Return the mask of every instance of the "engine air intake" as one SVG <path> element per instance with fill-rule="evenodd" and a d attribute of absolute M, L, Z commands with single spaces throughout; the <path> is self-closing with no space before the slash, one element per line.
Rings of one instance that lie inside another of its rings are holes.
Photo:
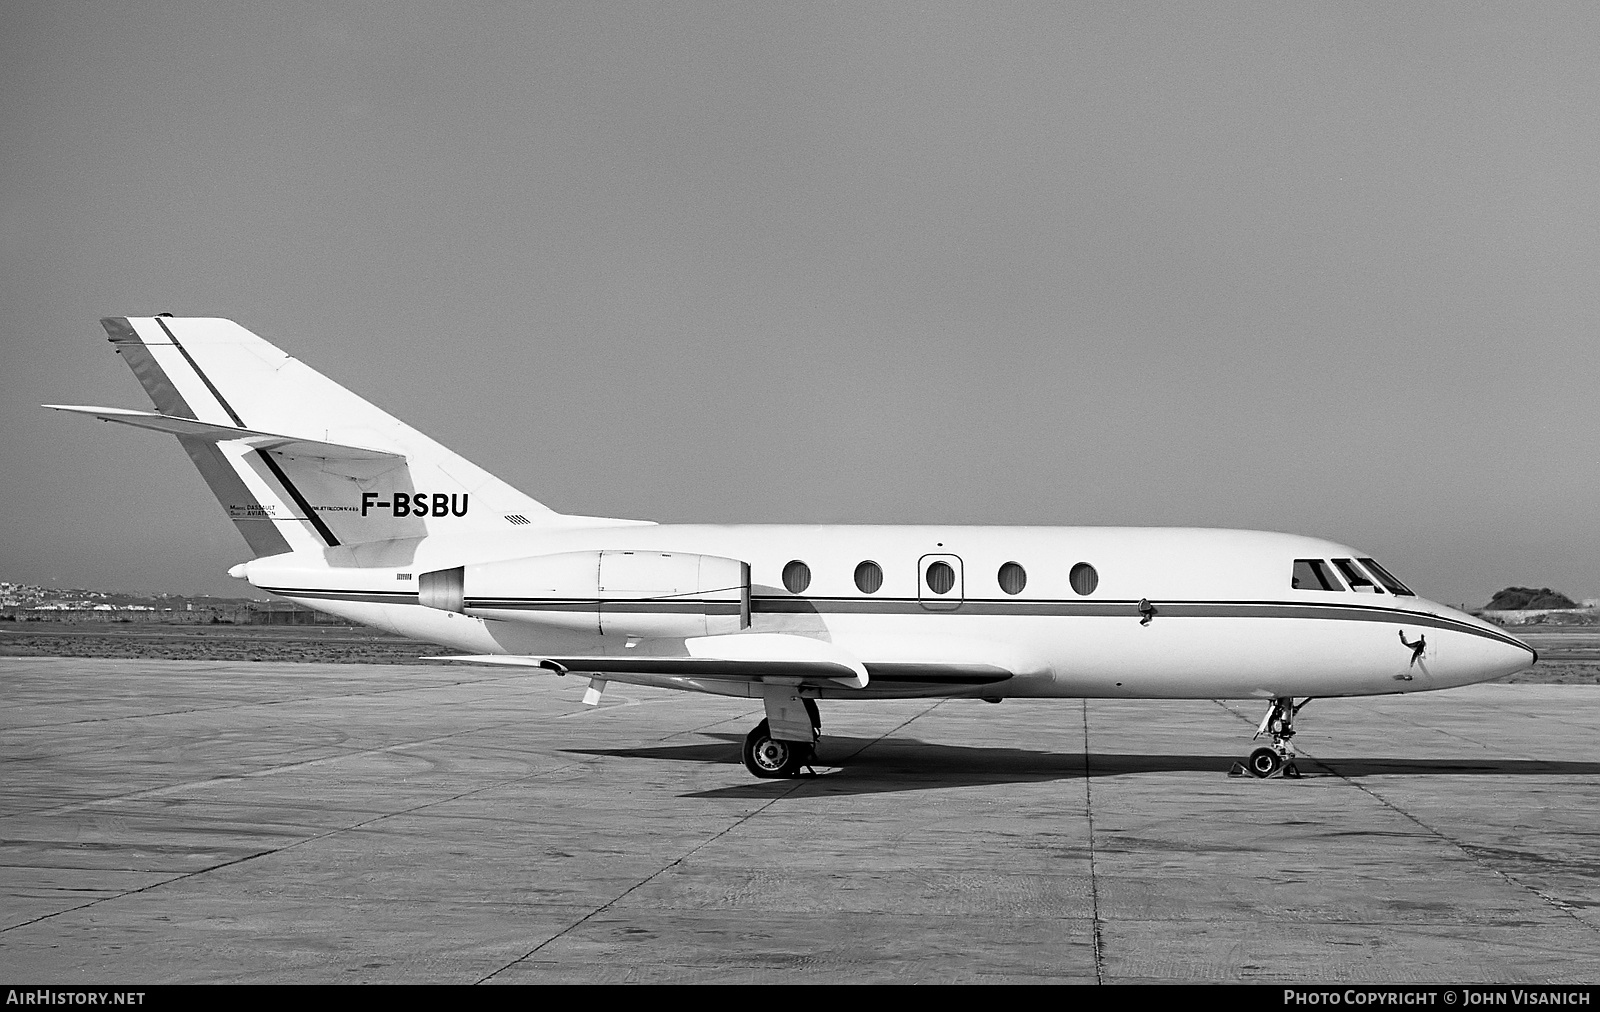
<path fill-rule="evenodd" d="M 431 608 L 460 613 L 464 610 L 464 567 L 455 567 L 450 569 L 427 572 L 420 575 L 418 591 L 419 603 Z"/>

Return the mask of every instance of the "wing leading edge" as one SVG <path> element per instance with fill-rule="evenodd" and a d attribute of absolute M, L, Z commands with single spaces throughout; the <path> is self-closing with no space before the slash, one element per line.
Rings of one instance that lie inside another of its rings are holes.
<path fill-rule="evenodd" d="M 813 660 L 742 660 L 696 657 L 614 656 L 449 655 L 426 659 L 492 665 L 540 668 L 560 674 L 575 673 L 625 681 L 631 675 L 746 682 L 782 681 L 804 686 L 864 689 L 870 684 L 881 689 L 902 688 L 912 684 L 950 688 L 987 686 L 1013 678 L 1013 672 L 997 665 L 965 663 L 873 662 L 863 664 L 860 675 L 841 663 Z"/>

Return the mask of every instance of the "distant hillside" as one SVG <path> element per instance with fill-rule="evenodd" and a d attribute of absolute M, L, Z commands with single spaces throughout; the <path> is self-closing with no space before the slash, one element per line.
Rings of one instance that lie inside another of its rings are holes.
<path fill-rule="evenodd" d="M 1550 588 L 1507 587 L 1496 594 L 1484 610 L 1497 611 L 1512 611 L 1546 609 L 1572 609 L 1580 606 L 1562 593 L 1552 591 Z"/>

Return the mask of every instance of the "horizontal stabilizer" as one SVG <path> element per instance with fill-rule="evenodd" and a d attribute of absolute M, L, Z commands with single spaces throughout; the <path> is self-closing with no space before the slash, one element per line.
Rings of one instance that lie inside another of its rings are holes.
<path fill-rule="evenodd" d="M 49 404 L 46 408 L 86 415 L 99 419 L 211 442 L 241 442 L 254 448 L 298 456 L 343 460 L 404 460 L 404 454 L 362 447 L 358 447 L 205 422 L 160 413 L 118 408 Z"/>

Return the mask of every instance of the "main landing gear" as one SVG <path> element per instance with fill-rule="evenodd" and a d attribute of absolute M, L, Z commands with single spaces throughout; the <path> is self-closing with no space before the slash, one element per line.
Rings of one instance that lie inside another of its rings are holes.
<path fill-rule="evenodd" d="M 756 777 L 767 779 L 793 777 L 814 761 L 821 728 L 820 713 L 814 700 L 797 696 L 779 697 L 775 708 L 773 695 L 768 697 L 768 716 L 746 735 L 741 754 L 745 766 Z M 798 702 L 804 724 L 797 727 L 792 719 L 794 704 Z M 775 737 L 771 727 L 775 723 L 779 724 L 781 737 Z M 775 720 L 773 714 L 774 708 L 779 711 Z M 805 740 L 794 740 L 803 735 Z"/>
<path fill-rule="evenodd" d="M 1279 697 L 1273 699 L 1254 737 L 1270 734 L 1272 745 L 1255 749 L 1244 763 L 1236 762 L 1230 771 L 1230 776 L 1252 775 L 1259 778 L 1280 777 L 1297 778 L 1301 776 L 1295 762 L 1296 755 L 1292 744 L 1295 714 L 1312 700 L 1308 697 L 1296 705 L 1292 697 Z"/>

